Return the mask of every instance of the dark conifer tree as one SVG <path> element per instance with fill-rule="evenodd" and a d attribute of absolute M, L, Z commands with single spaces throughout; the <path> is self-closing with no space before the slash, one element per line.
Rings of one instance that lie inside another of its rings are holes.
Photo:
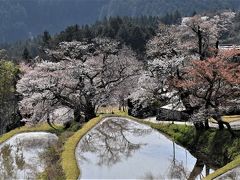
<path fill-rule="evenodd" d="M 31 59 L 30 55 L 29 50 L 25 47 L 22 54 L 22 58 L 27 61 L 29 61 L 30 57 Z"/>
<path fill-rule="evenodd" d="M 50 42 L 51 38 L 51 36 L 49 32 L 48 31 L 44 31 L 43 34 L 42 39 L 44 48 L 45 47 L 49 47 Z"/>

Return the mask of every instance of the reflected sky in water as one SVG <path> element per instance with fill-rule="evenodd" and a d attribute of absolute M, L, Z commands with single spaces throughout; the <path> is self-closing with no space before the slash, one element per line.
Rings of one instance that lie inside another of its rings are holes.
<path fill-rule="evenodd" d="M 50 146 L 57 142 L 58 138 L 55 134 L 48 133 L 42 132 L 32 132 L 28 133 L 24 133 L 16 135 L 0 145 L 0 179 L 10 179 L 8 180 L 17 179 L 36 179 L 37 174 L 44 170 L 44 164 L 41 160 L 40 155 Z"/>
<path fill-rule="evenodd" d="M 78 160 L 78 164 L 81 170 L 81 178 L 84 179 L 110 179 L 114 178 L 149 179 L 188 179 L 191 173 L 191 178 L 202 178 L 204 165 L 202 161 L 195 158 L 186 150 L 172 141 L 162 134 L 155 130 L 147 126 L 121 118 L 108 118 L 88 133 L 79 143 L 76 150 L 76 156 Z"/>

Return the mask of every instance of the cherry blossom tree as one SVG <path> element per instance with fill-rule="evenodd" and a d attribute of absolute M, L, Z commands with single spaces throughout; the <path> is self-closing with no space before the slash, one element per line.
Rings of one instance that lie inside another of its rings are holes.
<path fill-rule="evenodd" d="M 220 130 L 224 128 L 223 127 L 224 123 L 230 131 L 232 133 L 230 125 L 222 120 L 222 116 L 226 114 L 232 107 L 239 107 L 240 83 L 240 64 L 231 61 L 233 57 L 239 54 L 239 51 L 235 50 L 231 50 L 229 51 L 224 51 L 220 52 L 216 57 L 212 57 L 207 59 L 203 61 L 195 60 L 192 61 L 191 64 L 184 69 L 185 74 L 182 79 L 174 78 L 173 81 L 173 85 L 177 89 L 181 88 L 185 90 L 185 89 L 191 92 L 190 99 L 191 107 L 198 107 L 191 118 L 195 121 L 202 121 L 203 119 L 207 122 L 210 117 L 214 118 L 218 122 Z M 204 124 L 207 125 L 207 123 Z"/>
<path fill-rule="evenodd" d="M 95 39 L 90 42 L 64 42 L 60 43 L 58 48 L 54 50 L 46 50 L 46 56 L 48 59 L 36 64 L 33 68 L 24 75 L 17 85 L 17 91 L 23 95 L 23 99 L 20 103 L 20 110 L 23 115 L 32 122 L 37 122 L 48 118 L 47 115 L 55 109 L 62 106 L 67 107 L 74 111 L 74 117 L 76 121 L 88 120 L 93 117 L 95 117 L 95 110 L 97 106 L 105 102 L 115 88 L 121 83 L 127 79 L 135 75 L 138 70 L 138 62 L 133 52 L 128 48 L 118 42 L 106 39 Z"/>
<path fill-rule="evenodd" d="M 135 90 L 137 86 L 139 76 L 141 73 L 140 69 L 139 68 L 139 73 L 134 76 L 127 79 L 114 88 L 110 96 L 108 97 L 110 97 L 106 103 L 105 105 L 110 104 L 114 107 L 118 106 L 118 109 L 124 111 L 128 110 L 127 109 L 127 104 L 129 97 L 130 94 L 135 91 Z"/>
<path fill-rule="evenodd" d="M 144 70 L 139 78 L 138 83 L 136 90 L 132 93 L 130 97 L 132 101 L 134 106 L 137 107 L 145 108 L 152 104 L 152 105 L 157 106 L 161 105 L 163 103 L 167 103 L 172 97 L 176 96 L 175 92 L 169 89 L 168 81 L 169 77 L 179 75 L 180 70 L 183 66 L 185 61 L 188 61 L 184 57 L 179 45 L 177 27 L 173 26 L 160 25 L 158 34 L 154 38 L 148 42 L 147 47 L 147 52 L 148 60 Z M 138 111 L 138 108 L 135 110 Z"/>
<path fill-rule="evenodd" d="M 221 99 L 221 106 L 216 103 L 213 107 L 203 99 L 198 99 L 196 92 L 201 91 L 202 87 L 208 89 L 206 84 L 204 85 L 199 82 L 199 86 L 194 89 L 193 87 L 177 85 L 172 82 L 188 82 L 191 74 L 190 72 L 193 71 L 193 63 L 197 62 L 202 63 L 210 63 L 209 61 L 214 59 L 216 64 L 220 63 L 222 61 L 230 66 L 234 66 L 230 60 L 235 54 L 235 52 L 226 52 L 222 53 L 218 48 L 218 40 L 231 26 L 231 22 L 235 15 L 235 13 L 229 12 L 224 12 L 224 13 L 212 16 L 197 16 L 185 18 L 180 26 L 168 26 L 160 25 L 158 34 L 147 43 L 148 63 L 144 72 L 139 80 L 139 85 L 137 90 L 131 95 L 133 99 L 143 105 L 155 100 L 160 101 L 164 101 L 168 103 L 173 101 L 178 103 L 182 103 L 197 128 L 199 127 L 205 127 L 202 123 L 205 119 L 205 125 L 208 128 L 208 119 L 218 112 L 223 116 L 222 105 L 225 101 Z M 224 82 L 225 83 L 221 83 L 222 88 L 220 88 L 222 93 L 223 94 L 234 89 L 232 84 Z M 219 123 L 220 128 L 222 128 L 221 124 L 226 122 L 221 121 L 221 116 L 219 114 L 216 118 Z M 214 84 L 213 91 L 219 91 L 218 87 Z M 214 113 L 206 118 L 205 115 L 210 113 Z M 229 106 L 224 109 L 226 110 L 234 105 Z M 212 99 L 214 94 L 210 93 Z M 223 87 L 227 91 L 224 93 Z M 232 98 L 229 102 L 235 100 Z M 198 81 L 196 81 L 196 85 L 198 85 Z"/>
<path fill-rule="evenodd" d="M 219 43 L 219 39 L 227 33 L 231 27 L 235 13 L 233 12 L 224 12 L 216 15 L 212 15 L 206 16 L 196 15 L 192 17 L 187 17 L 183 18 L 182 24 L 179 27 L 179 33 L 180 37 L 179 38 L 181 42 L 182 46 L 182 48 L 189 52 L 191 54 L 195 54 L 201 59 L 199 60 L 203 60 L 208 57 L 212 56 L 217 53 L 217 51 Z"/>

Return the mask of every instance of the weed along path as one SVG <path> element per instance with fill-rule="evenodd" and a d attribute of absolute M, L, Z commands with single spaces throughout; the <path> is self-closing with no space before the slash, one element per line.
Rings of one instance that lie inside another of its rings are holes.
<path fill-rule="evenodd" d="M 78 166 L 81 171 L 81 173 L 78 179 L 95 179 L 132 178 L 141 178 L 148 179 L 152 178 L 163 179 L 200 179 L 205 176 L 214 171 L 216 168 L 204 162 L 204 160 L 196 158 L 192 155 L 184 148 L 180 146 L 166 136 L 146 125 L 138 123 L 127 118 L 117 117 L 108 117 L 103 120 L 97 125 L 86 133 L 77 144 L 75 154 Z"/>
<path fill-rule="evenodd" d="M 44 132 L 25 132 L 27 133 L 22 133 L 14 135 L 9 139 L 0 144 L 0 170 L 1 178 L 6 179 L 36 179 L 38 174 L 44 171 L 45 166 L 41 159 L 41 154 L 49 147 L 53 145 L 58 142 L 58 138 L 55 134 Z"/>

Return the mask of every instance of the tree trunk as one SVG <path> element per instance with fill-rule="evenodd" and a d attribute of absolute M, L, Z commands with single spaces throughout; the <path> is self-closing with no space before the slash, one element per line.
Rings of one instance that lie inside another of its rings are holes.
<path fill-rule="evenodd" d="M 123 98 L 123 105 L 122 103 L 123 109 L 124 113 L 126 109 L 125 106 L 125 100 Z"/>
<path fill-rule="evenodd" d="M 127 105 L 128 111 L 128 115 L 132 115 L 132 110 L 134 107 L 134 106 L 130 99 L 127 99 Z"/>
<path fill-rule="evenodd" d="M 185 92 L 181 90 L 179 90 L 183 92 L 180 92 L 180 97 L 183 104 L 186 109 L 186 110 L 190 112 L 191 111 L 193 111 L 193 107 L 191 106 L 189 96 L 190 96 L 190 92 L 185 91 Z"/>
<path fill-rule="evenodd" d="M 210 173 L 210 167 L 207 165 L 205 165 L 206 173 L 205 177 L 206 175 L 207 177 Z"/>
<path fill-rule="evenodd" d="M 204 126 L 203 122 L 195 122 L 194 124 L 195 128 L 197 131 L 201 131 L 204 130 Z"/>
<path fill-rule="evenodd" d="M 200 30 L 200 26 L 198 26 L 197 34 L 198 38 L 198 51 L 200 52 L 198 52 L 200 56 L 200 60 L 204 60 L 204 57 L 202 47 L 203 41 L 202 43 L 203 38 L 202 35 L 202 31 Z"/>
<path fill-rule="evenodd" d="M 190 92 L 185 91 L 185 92 L 181 90 L 182 92 L 180 93 L 180 97 L 183 104 L 186 109 L 186 111 L 189 117 L 194 113 L 194 107 L 191 106 L 190 101 L 190 97 L 189 99 L 190 93 Z M 199 132 L 203 130 L 204 128 L 204 124 L 201 122 L 194 122 L 194 124 L 196 131 L 200 131 Z"/>
<path fill-rule="evenodd" d="M 92 104 L 93 103 L 88 103 L 85 107 L 84 116 L 85 114 L 85 122 L 86 122 L 95 117 L 96 117 L 95 108 Z"/>
<path fill-rule="evenodd" d="M 228 122 L 222 121 L 222 117 L 221 116 L 217 116 L 216 119 L 218 123 L 220 131 L 221 130 L 225 129 L 224 128 L 224 126 L 225 124 L 227 128 L 230 133 L 231 133 L 232 137 L 235 137 L 235 134 L 230 125 Z"/>
<path fill-rule="evenodd" d="M 195 122 L 193 123 L 196 130 L 197 135 L 198 134 L 201 134 L 202 132 L 203 130 L 204 132 L 204 126 L 203 122 Z"/>
<path fill-rule="evenodd" d="M 96 115 L 95 111 L 91 111 L 90 113 L 90 111 L 86 114 L 85 115 L 85 122 L 86 122 L 95 117 L 96 117 Z"/>
<path fill-rule="evenodd" d="M 205 129 L 208 130 L 209 128 L 209 122 L 207 118 L 206 118 L 204 122 Z"/>
<path fill-rule="evenodd" d="M 235 137 L 235 134 L 230 125 L 228 122 L 224 122 L 223 120 L 223 124 L 227 126 L 228 131 L 231 133 L 232 137 Z"/>
<path fill-rule="evenodd" d="M 81 111 L 80 108 L 76 108 L 75 110 L 74 108 L 74 119 L 76 122 L 80 122 L 82 117 L 81 115 Z"/>
<path fill-rule="evenodd" d="M 219 122 L 218 120 L 218 125 L 220 130 L 223 130 L 224 128 L 223 122 L 220 120 Z"/>
<path fill-rule="evenodd" d="M 218 55 L 219 49 L 219 41 L 217 39 L 216 43 L 216 47 L 214 48 L 216 48 L 215 57 Z"/>
<path fill-rule="evenodd" d="M 188 180 L 195 180 L 199 174 L 201 174 L 203 170 L 204 166 L 204 165 L 203 161 L 202 161 L 198 159 L 197 160 L 192 171 L 191 172 L 189 177 Z"/>
<path fill-rule="evenodd" d="M 215 46 L 218 51 L 219 48 L 219 41 L 217 39 Z"/>

